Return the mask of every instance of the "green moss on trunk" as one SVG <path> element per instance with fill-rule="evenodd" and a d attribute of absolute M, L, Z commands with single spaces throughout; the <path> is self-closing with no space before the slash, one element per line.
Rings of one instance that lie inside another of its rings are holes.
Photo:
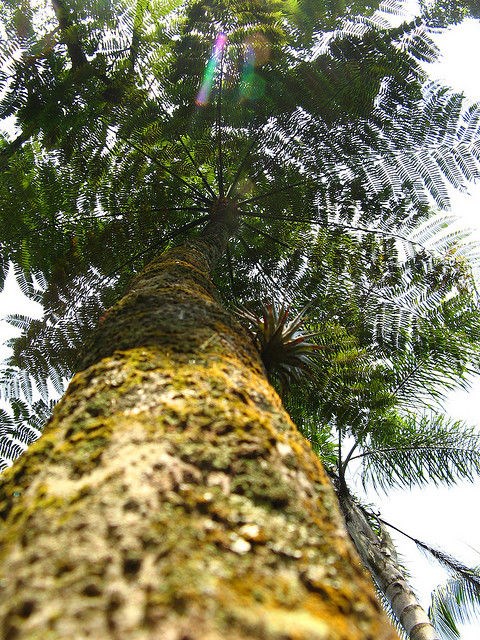
<path fill-rule="evenodd" d="M 393 640 L 396 636 L 380 610 L 371 585 L 349 543 L 331 487 L 318 460 L 289 419 L 264 374 L 261 362 L 248 337 L 217 301 L 209 276 L 209 257 L 200 245 L 173 249 L 153 262 L 136 278 L 126 296 L 105 315 L 83 370 L 75 376 L 43 436 L 1 479 L 0 510 L 3 521 L 0 533 L 0 639 L 56 639 L 110 638 L 130 640 L 232 639 L 299 640 Z"/>

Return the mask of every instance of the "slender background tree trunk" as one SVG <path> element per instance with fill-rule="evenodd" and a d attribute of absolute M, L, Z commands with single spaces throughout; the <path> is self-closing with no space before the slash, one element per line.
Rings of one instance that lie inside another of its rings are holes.
<path fill-rule="evenodd" d="M 47 640 L 96 638 L 173 640 L 202 639 L 388 640 L 397 637 L 381 610 L 371 584 L 352 547 L 338 511 L 335 495 L 315 455 L 294 427 L 264 375 L 262 365 L 247 335 L 218 303 L 209 275 L 212 246 L 200 243 L 167 251 L 135 278 L 127 295 L 103 317 L 85 369 L 74 377 L 43 436 L 2 478 L 0 497 L 1 530 L 0 637 L 4 640 L 23 638 Z"/>
<path fill-rule="evenodd" d="M 348 530 L 355 543 L 356 548 L 364 564 L 375 578 L 378 585 L 391 605 L 392 610 L 402 625 L 411 640 L 440 640 L 438 635 L 429 618 L 404 576 L 404 571 L 398 566 L 395 548 L 389 539 L 382 540 L 376 535 L 367 519 L 361 510 L 352 500 L 349 496 L 342 496 L 341 502 Z"/>

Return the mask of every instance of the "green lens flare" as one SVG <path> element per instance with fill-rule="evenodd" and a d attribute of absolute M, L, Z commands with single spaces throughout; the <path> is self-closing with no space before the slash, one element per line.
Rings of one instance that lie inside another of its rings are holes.
<path fill-rule="evenodd" d="M 265 92 L 265 81 L 259 76 L 255 72 L 256 56 L 254 47 L 250 44 L 247 48 L 244 66 L 239 86 L 240 95 L 242 100 L 256 100 L 263 96 Z"/>
<path fill-rule="evenodd" d="M 208 102 L 210 94 L 212 89 L 214 77 L 217 69 L 221 61 L 223 51 L 227 42 L 227 35 L 221 32 L 217 37 L 213 48 L 211 58 L 207 64 L 201 86 L 199 92 L 195 101 L 198 106 L 205 106 Z"/>

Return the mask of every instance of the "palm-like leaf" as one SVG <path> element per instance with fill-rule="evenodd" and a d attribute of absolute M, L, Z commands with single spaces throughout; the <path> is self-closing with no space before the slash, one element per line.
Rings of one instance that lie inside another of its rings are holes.
<path fill-rule="evenodd" d="M 54 402 L 50 401 L 38 400 L 30 404 L 25 403 L 17 399 L 10 403 L 12 410 L 12 415 L 4 410 L 0 410 L 0 471 L 12 465 L 15 459 L 34 441 L 39 437 L 44 426 L 51 414 Z"/>
<path fill-rule="evenodd" d="M 469 270 L 454 255 L 461 235 L 448 234 L 432 243 L 443 222 L 431 221 L 433 200 L 440 208 L 448 206 L 448 185 L 458 188 L 479 177 L 478 104 L 464 111 L 461 96 L 426 81 L 420 62 L 437 55 L 426 25 L 417 21 L 392 28 L 382 19 L 377 2 L 279 2 L 275 0 L 134 2 L 57 0 L 45 7 L 7 0 L 3 5 L 8 42 L 0 44 L 0 115 L 15 118 L 16 132 L 0 140 L 0 199 L 6 203 L 0 226 L 2 243 L 1 270 L 5 273 L 10 259 L 25 273 L 22 290 L 34 295 L 36 274 L 42 274 L 43 321 L 29 324 L 19 317 L 12 320 L 25 331 L 4 371 L 4 398 L 14 399 L 13 416 L 2 414 L 1 457 L 6 465 L 37 435 L 52 383 L 57 389 L 80 364 L 89 336 L 129 279 L 149 258 L 171 244 L 190 238 L 220 214 L 236 218 L 235 232 L 214 276 L 220 291 L 235 306 L 265 298 L 276 304 L 255 318 L 254 337 L 269 367 L 285 388 L 285 403 L 319 453 L 328 459 L 329 470 L 344 478 L 346 459 L 332 448 L 331 433 L 354 436 L 366 463 L 366 476 L 376 467 L 378 484 L 411 483 L 414 476 L 446 483 L 478 473 L 477 441 L 464 427 L 433 418 L 428 424 L 405 413 L 408 408 L 438 404 L 445 390 L 463 384 L 479 367 L 479 312 Z M 210 80 L 203 72 L 220 31 L 228 36 L 228 44 L 215 52 L 207 68 L 218 67 Z M 381 3 L 387 11 L 401 11 L 396 0 Z M 302 381 L 298 374 L 313 363 L 311 376 Z M 298 310 L 309 304 L 308 322 Z M 39 391 L 44 405 L 33 403 Z"/>
<path fill-rule="evenodd" d="M 464 576 L 458 574 L 448 580 L 445 584 L 438 587 L 433 591 L 431 603 L 429 610 L 429 615 L 439 631 L 443 640 L 460 640 L 461 636 L 457 624 L 472 623 L 478 622 L 480 618 L 480 585 L 476 582 L 469 580 Z M 473 570 L 472 574 L 480 575 L 479 568 Z"/>
<path fill-rule="evenodd" d="M 362 459 L 362 478 L 364 483 L 369 482 L 375 487 L 385 490 L 396 487 L 409 488 L 416 485 L 421 486 L 432 483 L 450 486 L 460 479 L 474 480 L 480 473 L 480 436 L 475 429 L 468 427 L 461 422 L 450 420 L 441 415 L 426 415 L 419 417 L 411 414 L 403 417 L 393 415 L 378 423 L 369 435 L 366 442 L 362 445 L 363 451 L 350 459 Z"/>

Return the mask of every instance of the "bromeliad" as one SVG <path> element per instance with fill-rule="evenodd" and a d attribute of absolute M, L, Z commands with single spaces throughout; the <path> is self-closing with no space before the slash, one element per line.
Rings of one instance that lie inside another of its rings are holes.
<path fill-rule="evenodd" d="M 310 341 L 318 333 L 305 333 L 301 330 L 305 323 L 306 307 L 292 318 L 291 307 L 284 304 L 265 303 L 258 312 L 242 307 L 237 309 L 237 315 L 248 330 L 258 350 L 270 380 L 278 383 L 282 392 L 286 390 L 293 381 L 297 381 L 303 376 L 310 375 L 314 366 L 315 355 L 318 350 L 326 348 Z"/>

